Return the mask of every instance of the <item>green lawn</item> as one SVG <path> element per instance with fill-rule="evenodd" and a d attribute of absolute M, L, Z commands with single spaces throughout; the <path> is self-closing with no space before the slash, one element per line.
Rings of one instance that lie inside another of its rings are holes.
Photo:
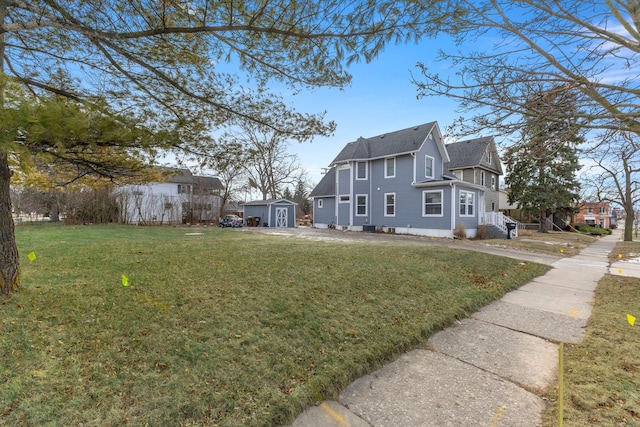
<path fill-rule="evenodd" d="M 596 293 L 592 315 L 588 321 L 585 339 L 579 344 L 565 346 L 565 365 L 564 422 L 566 426 L 640 426 L 640 279 L 618 276 L 606 275 L 599 283 Z M 544 426 L 557 426 L 557 390 L 550 390 L 547 408 L 544 414 Z M 617 254 L 622 254 L 624 259 L 629 253 L 640 253 L 640 242 L 620 242 L 612 254 L 612 260 L 617 260 Z M 630 314 L 638 319 L 632 327 L 626 315 Z"/>
<path fill-rule="evenodd" d="M 229 229 L 43 225 L 18 227 L 17 238 L 22 260 L 22 289 L 14 295 L 0 298 L 0 425 L 180 425 L 269 426 L 291 422 L 300 411 L 316 401 L 331 397 L 353 380 L 407 349 L 425 344 L 427 336 L 548 270 L 545 266 L 477 253 L 426 246 L 313 241 L 256 234 Z M 26 257 L 32 250 L 37 258 L 32 262 Z M 123 286 L 122 274 L 128 277 L 129 286 Z"/>

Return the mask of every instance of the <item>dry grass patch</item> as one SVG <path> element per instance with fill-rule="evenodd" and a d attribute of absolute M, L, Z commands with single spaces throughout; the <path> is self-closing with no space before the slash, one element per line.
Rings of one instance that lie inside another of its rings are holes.
<path fill-rule="evenodd" d="M 598 239 L 596 237 L 574 232 L 565 232 L 553 231 L 546 233 L 542 233 L 530 230 L 518 230 L 518 238 L 514 239 L 493 239 L 478 241 L 474 241 L 478 244 L 487 244 L 539 253 L 552 254 L 564 257 L 570 257 L 576 255 L 582 250 Z"/>

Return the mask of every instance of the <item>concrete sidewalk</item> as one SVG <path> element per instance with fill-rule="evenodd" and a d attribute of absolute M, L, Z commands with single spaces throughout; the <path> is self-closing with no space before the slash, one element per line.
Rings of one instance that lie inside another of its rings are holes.
<path fill-rule="evenodd" d="M 294 421 L 292 427 L 474 426 L 539 426 L 544 405 L 541 395 L 556 383 L 559 342 L 575 343 L 582 340 L 586 323 L 591 313 L 591 304 L 598 281 L 609 271 L 608 255 L 620 238 L 622 230 L 614 230 L 613 235 L 603 237 L 576 256 L 555 261 L 548 273 L 512 292 L 452 327 L 433 335 L 429 340 L 429 350 L 415 350 L 405 354 L 382 368 L 355 381 L 340 393 L 338 402 L 328 402 L 309 408 Z M 623 272 L 633 270 L 625 266 Z"/>

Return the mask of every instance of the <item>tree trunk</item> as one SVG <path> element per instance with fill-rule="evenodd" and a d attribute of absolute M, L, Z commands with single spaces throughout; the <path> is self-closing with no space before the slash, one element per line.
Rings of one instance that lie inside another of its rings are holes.
<path fill-rule="evenodd" d="M 634 206 L 633 205 L 632 200 L 629 196 L 625 201 L 625 203 L 623 207 L 625 211 L 624 236 L 623 238 L 625 242 L 629 242 L 633 241 L 633 230 L 635 218 Z"/>
<path fill-rule="evenodd" d="M 11 172 L 8 162 L 8 157 L 6 153 L 0 153 L 0 243 L 1 247 L 0 260 L 0 294 L 9 294 L 18 290 L 20 281 L 19 254 L 16 246 L 14 224 L 12 216 L 10 189 L 10 182 Z"/>
<path fill-rule="evenodd" d="M 546 210 L 541 208 L 539 216 L 539 232 L 543 233 L 547 233 L 549 230 L 548 231 L 547 221 L 547 217 Z"/>

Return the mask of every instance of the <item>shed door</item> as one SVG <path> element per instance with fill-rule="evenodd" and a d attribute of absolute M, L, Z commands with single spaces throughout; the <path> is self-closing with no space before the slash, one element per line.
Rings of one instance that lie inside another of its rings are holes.
<path fill-rule="evenodd" d="M 288 225 L 288 208 L 276 207 L 275 211 L 276 213 L 276 227 L 287 227 Z"/>

